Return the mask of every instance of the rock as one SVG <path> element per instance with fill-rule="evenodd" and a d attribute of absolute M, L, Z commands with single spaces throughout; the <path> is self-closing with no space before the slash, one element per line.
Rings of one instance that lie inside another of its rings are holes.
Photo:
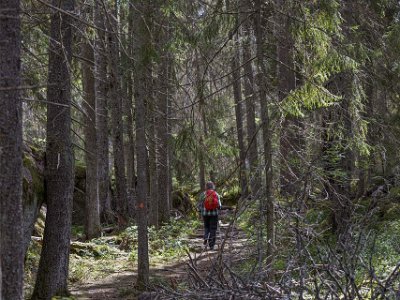
<path fill-rule="evenodd" d="M 192 202 L 188 193 L 185 193 L 181 191 L 174 191 L 172 194 L 172 207 L 182 213 L 182 214 L 187 215 L 193 212 L 194 212 L 194 206 Z"/>
<path fill-rule="evenodd" d="M 84 225 L 86 217 L 85 216 L 85 206 L 86 196 L 85 192 L 86 188 L 86 170 L 85 166 L 77 165 L 75 167 L 75 184 L 73 198 L 72 225 Z"/>
<path fill-rule="evenodd" d="M 41 206 L 44 201 L 44 154 L 33 147 L 24 146 L 23 169 L 23 242 L 23 246 L 26 252 L 31 240 L 31 237 L 38 215 Z"/>

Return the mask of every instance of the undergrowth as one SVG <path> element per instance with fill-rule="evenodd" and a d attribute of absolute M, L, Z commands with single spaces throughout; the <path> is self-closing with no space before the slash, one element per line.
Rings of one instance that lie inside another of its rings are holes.
<path fill-rule="evenodd" d="M 344 297 L 358 293 L 367 299 L 383 297 L 393 298 L 395 291 L 400 285 L 400 274 L 397 269 L 400 259 L 400 215 L 387 217 L 392 210 L 385 208 L 383 214 L 376 213 L 384 208 L 379 208 L 366 217 L 369 207 L 366 200 L 366 206 L 357 209 L 363 213 L 355 212 L 350 232 L 344 245 L 330 227 L 330 212 L 327 208 L 323 209 L 308 208 L 305 214 L 280 204 L 276 212 L 275 227 L 276 247 L 274 265 L 274 284 L 279 284 L 282 289 L 286 290 L 290 297 L 299 297 L 300 293 L 305 297 L 314 297 L 317 292 L 322 296 L 331 293 L 333 288 L 337 296 Z M 260 214 L 255 200 L 239 218 L 238 223 L 242 230 L 247 233 L 250 250 L 248 256 L 233 268 L 244 278 L 252 278 L 257 277 L 257 233 Z M 263 245 L 267 244 L 264 227 Z M 264 252 L 264 258 L 262 270 L 266 269 Z M 300 281 L 304 287 L 298 286 Z M 343 295 L 341 291 L 345 291 L 347 295 Z M 390 207 L 397 207 L 392 203 Z"/>
<path fill-rule="evenodd" d="M 85 282 L 91 280 L 98 280 L 116 272 L 131 271 L 136 270 L 137 256 L 137 226 L 131 226 L 118 234 L 100 237 L 87 242 L 72 242 L 71 247 L 69 270 L 69 282 L 73 284 Z M 170 223 L 164 225 L 157 229 L 153 227 L 149 227 L 149 250 L 150 264 L 155 265 L 169 263 L 180 257 L 185 256 L 185 252 L 188 248 L 189 240 L 189 235 L 193 233 L 200 225 L 199 220 L 187 220 L 183 219 L 177 220 L 171 219 Z M 41 241 L 36 240 L 32 240 L 27 253 L 25 263 L 25 294 L 27 298 L 32 293 L 35 279 L 40 257 L 41 245 Z M 82 227 L 73 227 L 71 235 L 75 238 L 81 238 L 84 236 Z"/>
<path fill-rule="evenodd" d="M 155 265 L 160 263 L 167 262 L 182 256 L 185 256 L 189 248 L 189 235 L 193 233 L 200 225 L 199 221 L 194 219 L 188 220 L 181 219 L 179 220 L 174 220 L 158 229 L 154 227 L 149 227 L 149 250 L 150 264 Z M 122 233 L 123 240 L 132 239 L 130 244 L 133 246 L 130 255 L 130 261 L 135 262 L 137 261 L 137 226 L 131 226 Z"/>

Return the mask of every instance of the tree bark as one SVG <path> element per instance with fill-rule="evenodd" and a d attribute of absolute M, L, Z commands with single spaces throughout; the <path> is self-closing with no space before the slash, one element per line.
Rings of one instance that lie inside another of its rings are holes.
<path fill-rule="evenodd" d="M 106 53 L 105 24 L 103 7 L 100 1 L 94 1 L 94 22 L 97 28 L 96 31 L 96 37 L 94 41 L 94 48 L 95 46 L 94 57 L 95 90 L 96 106 L 96 132 L 98 155 L 98 161 L 97 172 L 99 188 L 98 189 L 100 205 L 100 210 L 101 220 L 108 222 L 112 221 L 111 210 L 110 182 L 109 173 L 109 151 L 108 128 L 108 120 L 107 97 L 108 92 L 107 69 Z"/>
<path fill-rule="evenodd" d="M 148 186 L 148 170 L 146 140 L 146 99 L 148 99 L 151 91 L 151 59 L 148 54 L 148 50 L 151 46 L 150 33 L 147 25 L 150 20 L 151 3 L 143 0 L 136 2 L 136 8 L 141 17 L 137 19 L 135 28 L 137 29 L 135 38 L 136 44 L 135 54 L 136 58 L 135 96 L 136 116 L 135 124 L 136 126 L 136 142 L 137 164 L 137 170 L 138 182 L 136 191 L 138 235 L 138 270 L 137 285 L 139 289 L 143 289 L 147 287 L 149 282 L 149 267 L 148 244 L 148 231 L 147 222 L 148 212 L 147 208 Z"/>
<path fill-rule="evenodd" d="M 98 191 L 97 170 L 97 152 L 96 127 L 96 117 L 95 80 L 93 70 L 93 66 L 94 56 L 93 48 L 89 42 L 85 41 L 82 47 L 82 56 L 87 60 L 82 63 L 82 81 L 84 96 L 83 107 L 85 111 L 84 119 L 85 123 L 84 130 L 85 141 L 86 181 L 86 208 L 85 233 L 87 240 L 101 236 L 100 213 L 100 207 Z"/>
<path fill-rule="evenodd" d="M 148 143 L 149 147 L 149 166 L 150 192 L 149 215 L 149 225 L 156 226 L 156 228 L 159 224 L 159 214 L 158 187 L 160 183 L 158 181 L 158 161 L 157 163 L 158 157 L 157 153 L 158 143 L 158 138 L 156 135 L 156 118 L 155 98 L 153 94 L 148 105 L 149 134 L 149 138 Z M 156 85 L 156 80 L 152 79 L 153 82 L 152 86 Z"/>
<path fill-rule="evenodd" d="M 297 161 L 300 154 L 301 138 L 301 123 L 296 117 L 286 117 L 283 123 L 280 139 L 280 152 L 281 156 L 280 173 L 280 190 L 282 194 L 290 195 L 294 195 L 299 187 L 298 181 L 299 169 L 295 162 Z M 295 69 L 293 55 L 294 42 L 290 32 L 290 17 L 281 14 L 278 19 L 279 25 L 277 30 L 278 34 L 277 54 L 278 58 L 278 100 L 283 101 L 294 88 L 295 90 L 296 80 L 294 69 Z M 280 1 L 280 9 L 284 11 L 289 9 L 287 1 Z"/>
<path fill-rule="evenodd" d="M 206 177 L 205 154 L 205 141 L 207 138 L 208 133 L 208 129 L 206 119 L 206 111 L 204 96 L 204 89 L 203 74 L 202 74 L 200 58 L 199 51 L 196 51 L 196 63 L 195 61 L 196 67 L 196 91 L 199 103 L 199 111 L 202 125 L 203 129 L 203 134 L 200 134 L 199 143 L 199 178 L 200 190 L 204 189 L 206 182 Z"/>
<path fill-rule="evenodd" d="M 241 13 L 241 22 L 243 25 L 243 33 L 245 37 L 242 44 L 243 50 L 242 50 L 244 74 L 243 78 L 244 94 L 246 106 L 247 139 L 248 149 L 248 157 L 250 168 L 249 180 L 250 180 L 251 193 L 255 198 L 261 186 L 261 178 L 259 168 L 257 137 L 257 128 L 255 120 L 256 115 L 255 110 L 256 97 L 253 70 L 251 47 L 252 34 L 251 29 L 250 18 L 247 13 Z M 249 10 L 250 5 L 247 0 L 243 0 L 242 10 Z"/>
<path fill-rule="evenodd" d="M 128 140 L 126 144 L 126 157 L 127 179 L 128 206 L 128 211 L 131 218 L 133 218 L 135 214 L 135 186 L 136 182 L 135 161 L 135 143 L 133 119 L 133 84 L 131 81 L 127 83 L 128 87 L 128 91 L 126 101 L 126 105 L 125 110 L 127 122 L 126 123 L 126 129 L 128 137 Z"/>
<path fill-rule="evenodd" d="M 156 127 L 158 142 L 158 163 L 157 167 L 158 171 L 158 215 L 160 224 L 165 223 L 169 221 L 170 202 L 169 181 L 170 156 L 169 143 L 169 109 L 171 94 L 171 86 L 170 86 L 172 62 L 173 62 L 172 54 L 170 53 L 165 45 L 169 43 L 171 38 L 169 29 L 170 25 L 167 18 L 166 24 L 162 24 L 161 34 L 162 34 L 161 42 L 158 46 L 161 58 L 161 62 L 158 81 L 160 89 L 157 95 L 157 104 Z"/>
<path fill-rule="evenodd" d="M 240 166 L 239 171 L 239 178 L 241 190 L 241 197 L 246 198 L 249 193 L 248 187 L 246 167 L 246 151 L 244 142 L 243 121 L 242 117 L 243 113 L 242 102 L 241 74 L 240 69 L 240 55 L 238 45 L 235 45 L 234 55 L 231 61 L 232 76 L 233 86 L 233 91 L 235 106 L 236 125 L 239 150 L 239 162 Z M 238 39 L 237 35 L 235 35 L 235 40 L 237 44 Z"/>
<path fill-rule="evenodd" d="M 128 205 L 129 216 L 133 219 L 135 212 L 134 204 L 136 175 L 135 170 L 135 146 L 134 127 L 133 123 L 134 119 L 133 104 L 133 90 L 132 69 L 129 67 L 124 70 L 124 84 L 126 85 L 126 89 L 127 96 L 125 100 L 125 107 L 124 111 L 126 115 L 126 131 L 128 136 L 128 140 L 126 144 L 126 155 L 127 181 Z M 129 3 L 128 26 L 128 32 L 129 34 L 126 42 L 129 58 L 124 53 L 123 58 L 123 66 L 132 64 L 131 57 L 133 57 L 133 41 L 132 37 L 133 31 L 133 24 L 134 12 L 133 5 Z"/>
<path fill-rule="evenodd" d="M 42 250 L 37 277 L 32 299 L 50 299 L 56 295 L 68 295 L 67 287 L 70 241 L 72 202 L 74 184 L 73 169 L 74 165 L 70 132 L 71 128 L 71 90 L 70 67 L 72 55 L 72 18 L 66 14 L 53 10 L 51 19 L 48 84 L 47 99 L 50 103 L 47 107 L 47 132 L 45 177 L 47 212 Z M 54 0 L 53 5 L 63 11 L 74 12 L 74 0 Z"/>
<path fill-rule="evenodd" d="M 0 299 L 23 299 L 23 265 L 22 206 L 22 103 L 19 90 L 21 75 L 21 66 L 20 62 L 21 46 L 20 0 L 2 0 L 0 4 L 0 29 L 0 143 L 0 267 Z"/>
<path fill-rule="evenodd" d="M 275 247 L 274 228 L 274 209 L 273 186 L 274 171 L 272 163 L 273 153 L 273 149 L 272 145 L 273 135 L 271 118 L 268 106 L 269 99 L 267 98 L 266 83 L 266 77 L 267 72 L 264 60 L 264 45 L 263 10 L 261 0 L 255 0 L 255 9 L 254 24 L 256 39 L 256 57 L 258 72 L 257 77 L 257 81 L 260 97 L 261 115 L 263 136 L 264 152 L 265 168 L 266 172 L 265 193 L 266 202 L 264 204 L 264 200 L 260 199 L 260 210 L 261 218 L 264 219 L 264 211 L 266 211 L 267 248 L 266 257 L 266 265 L 269 270 L 268 276 L 270 280 L 273 274 L 274 251 Z"/>
<path fill-rule="evenodd" d="M 168 222 L 169 218 L 170 203 L 169 180 L 169 170 L 170 166 L 169 149 L 169 127 L 168 108 L 170 101 L 170 88 L 169 84 L 170 74 L 170 61 L 167 57 L 167 61 L 163 61 L 163 66 L 162 77 L 161 77 L 167 86 L 162 89 L 166 95 L 160 95 L 158 106 L 159 118 L 157 129 L 157 135 L 159 140 L 158 153 L 158 180 L 159 184 L 158 188 L 159 212 L 159 222 L 162 223 Z"/>
<path fill-rule="evenodd" d="M 116 210 L 118 217 L 118 223 L 120 227 L 126 226 L 129 218 L 127 196 L 125 169 L 124 144 L 123 139 L 122 100 L 122 90 L 119 72 L 119 49 L 118 44 L 117 1 L 113 10 L 114 15 L 109 17 L 108 27 L 109 31 L 108 36 L 108 40 L 109 52 L 108 59 L 110 74 L 109 73 L 110 91 L 111 124 L 113 147 L 113 158 L 115 174 L 116 194 Z"/>

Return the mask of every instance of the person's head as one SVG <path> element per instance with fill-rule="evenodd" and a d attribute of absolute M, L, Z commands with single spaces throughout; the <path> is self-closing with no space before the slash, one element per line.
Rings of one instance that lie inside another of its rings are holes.
<path fill-rule="evenodd" d="M 215 188 L 215 186 L 213 182 L 210 181 L 206 183 L 206 188 L 207 190 L 212 189 L 214 190 Z"/>

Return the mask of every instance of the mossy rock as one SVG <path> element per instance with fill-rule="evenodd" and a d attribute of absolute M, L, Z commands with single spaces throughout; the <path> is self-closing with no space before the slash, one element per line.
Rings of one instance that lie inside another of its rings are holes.
<path fill-rule="evenodd" d="M 34 155 L 32 151 L 25 151 L 23 159 L 23 188 L 24 200 L 25 204 L 30 204 L 35 201 L 42 202 L 44 198 L 44 154 L 38 154 Z"/>
<path fill-rule="evenodd" d="M 43 237 L 45 225 L 46 213 L 46 209 L 43 207 L 42 207 L 39 212 L 37 219 L 34 226 L 34 230 L 32 235 L 39 237 Z"/>
<path fill-rule="evenodd" d="M 116 255 L 116 250 L 111 248 L 107 245 L 98 245 L 93 243 L 73 242 L 72 241 L 70 250 L 71 254 L 74 254 L 81 257 L 85 257 L 102 258 L 109 255 Z"/>
<path fill-rule="evenodd" d="M 84 225 L 85 220 L 86 216 L 85 217 L 86 187 L 86 167 L 82 165 L 75 165 L 75 179 L 74 184 L 75 184 L 73 197 L 73 201 L 72 224 L 74 225 Z"/>
<path fill-rule="evenodd" d="M 23 246 L 26 252 L 31 240 L 31 235 L 35 228 L 35 223 L 41 206 L 44 200 L 45 195 L 44 180 L 44 153 L 34 149 L 30 146 L 24 145 L 23 158 L 23 222 L 24 220 L 23 229 Z"/>
<path fill-rule="evenodd" d="M 232 192 L 228 193 L 224 193 L 221 195 L 222 199 L 221 198 L 222 205 L 227 206 L 233 206 L 237 205 L 238 201 L 240 198 L 240 193 Z"/>
<path fill-rule="evenodd" d="M 194 205 L 192 200 L 188 193 L 178 190 L 179 191 L 174 191 L 172 194 L 172 207 L 180 212 L 185 215 L 187 215 L 193 212 L 194 212 Z"/>

